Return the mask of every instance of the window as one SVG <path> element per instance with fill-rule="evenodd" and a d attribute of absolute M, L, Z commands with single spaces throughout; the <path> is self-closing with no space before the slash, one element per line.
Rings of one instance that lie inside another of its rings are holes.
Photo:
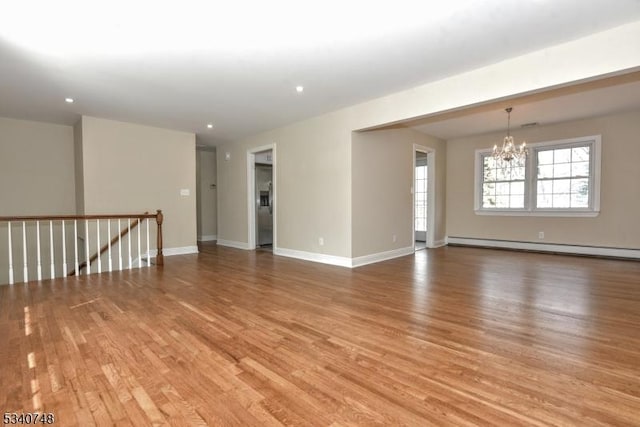
<path fill-rule="evenodd" d="M 427 182 L 428 176 L 427 167 L 426 163 L 425 165 L 419 165 L 415 167 L 415 229 L 416 232 L 427 232 Z M 426 233 L 424 238 L 426 240 Z"/>
<path fill-rule="evenodd" d="M 482 208 L 515 209 L 524 209 L 525 205 L 525 160 L 520 161 L 514 160 L 515 164 L 511 165 L 507 165 L 495 160 L 490 154 L 483 156 L 482 197 Z"/>
<path fill-rule="evenodd" d="M 538 143 L 529 145 L 529 154 L 526 159 L 509 163 L 496 160 L 491 156 L 491 150 L 477 150 L 476 155 L 476 184 L 475 209 L 478 214 L 513 215 L 590 216 L 595 216 L 599 213 L 600 135 L 581 138 Z"/>
<path fill-rule="evenodd" d="M 537 160 L 536 193 L 536 208 L 589 208 L 589 194 L 590 160 L 591 144 L 562 148 L 541 148 L 536 151 Z"/>

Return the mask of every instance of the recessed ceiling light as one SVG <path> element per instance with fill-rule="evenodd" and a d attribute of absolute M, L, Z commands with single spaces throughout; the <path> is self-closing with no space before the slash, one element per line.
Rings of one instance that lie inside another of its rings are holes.
<path fill-rule="evenodd" d="M 213 124 L 209 123 L 208 125 L 207 123 L 207 128 L 212 129 L 213 128 Z"/>
<path fill-rule="evenodd" d="M 304 87 L 299 85 L 300 86 L 296 86 L 296 90 L 298 93 L 302 93 L 304 91 Z"/>
<path fill-rule="evenodd" d="M 68 103 L 73 103 L 74 101 L 74 99 L 72 98 L 67 97 L 66 99 L 65 97 L 65 102 Z"/>

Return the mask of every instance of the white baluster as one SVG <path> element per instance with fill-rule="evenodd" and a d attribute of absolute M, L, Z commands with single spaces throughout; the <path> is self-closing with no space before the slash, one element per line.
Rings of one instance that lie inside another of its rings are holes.
<path fill-rule="evenodd" d="M 86 273 L 84 274 L 90 274 L 90 261 L 89 240 L 89 225 L 88 220 L 85 220 L 85 248 L 86 254 L 85 252 L 86 266 Z"/>
<path fill-rule="evenodd" d="M 75 258 L 74 262 L 75 274 L 78 275 L 80 274 L 79 270 L 78 249 L 78 237 L 77 220 L 74 220 L 74 254 Z"/>
<path fill-rule="evenodd" d="M 66 242 L 66 238 L 65 221 L 63 220 L 61 221 L 62 239 L 62 258 L 63 256 L 62 277 L 63 277 L 67 275 L 67 263 Z"/>
<path fill-rule="evenodd" d="M 26 230 L 26 226 L 25 221 L 22 222 L 23 248 L 23 257 L 24 263 L 23 276 L 23 280 L 25 283 L 28 282 L 28 264 L 27 249 Z"/>
<path fill-rule="evenodd" d="M 100 240 L 100 221 L 98 218 L 96 221 L 96 228 L 97 240 L 96 244 L 97 250 L 98 273 L 102 272 L 101 258 L 100 249 L 101 251 Z"/>
<path fill-rule="evenodd" d="M 128 232 L 127 231 L 128 242 L 128 268 L 131 269 L 132 267 L 132 263 L 131 242 L 131 220 L 129 217 L 127 220 Z"/>
<path fill-rule="evenodd" d="M 50 251 L 50 258 L 51 262 L 50 265 L 50 271 L 51 275 L 50 277 L 52 280 L 55 276 L 55 268 L 54 253 L 53 232 L 53 221 L 50 220 Z"/>
<path fill-rule="evenodd" d="M 137 242 L 138 262 L 139 266 L 137 267 L 142 268 L 141 246 L 141 230 L 142 226 L 140 217 L 139 219 L 138 217 L 137 236 Z"/>
<path fill-rule="evenodd" d="M 150 250 L 149 245 L 150 247 L 149 241 L 150 243 L 149 234 L 149 218 L 147 218 L 146 221 L 146 247 L 147 263 L 147 267 L 150 267 Z"/>
<path fill-rule="evenodd" d="M 12 238 L 11 227 L 11 223 L 9 220 L 8 225 L 8 250 L 9 272 L 9 283 L 10 285 L 14 284 L 13 260 L 12 253 Z"/>
<path fill-rule="evenodd" d="M 108 251 L 108 271 L 111 272 L 112 270 L 112 259 L 111 238 L 111 221 L 112 220 L 108 219 L 108 231 L 107 229 L 108 237 L 108 244 L 109 242 Z"/>
<path fill-rule="evenodd" d="M 37 243 L 37 278 L 38 280 L 42 280 L 41 255 L 41 251 L 40 234 L 40 226 L 39 221 L 36 221 Z"/>
<path fill-rule="evenodd" d="M 122 270 L 123 266 L 122 259 L 122 242 L 121 225 L 121 221 L 122 220 L 118 219 L 118 254 L 119 270 Z"/>

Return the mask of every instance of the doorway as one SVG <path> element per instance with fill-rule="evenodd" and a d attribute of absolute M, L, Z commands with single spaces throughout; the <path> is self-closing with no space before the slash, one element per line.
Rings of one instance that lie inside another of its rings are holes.
<path fill-rule="evenodd" d="M 276 248 L 276 184 L 275 144 L 251 149 L 247 153 L 247 179 L 248 201 L 248 226 L 249 234 L 248 239 L 249 249 L 257 249 L 272 250 Z"/>
<path fill-rule="evenodd" d="M 414 250 L 420 250 L 432 247 L 434 246 L 434 234 L 435 220 L 434 215 L 435 209 L 435 199 L 434 195 L 435 183 L 435 151 L 430 148 L 414 145 L 413 162 L 413 211 L 412 234 L 414 237 Z"/>
<path fill-rule="evenodd" d="M 427 153 L 416 151 L 416 159 L 414 177 L 414 232 L 415 250 L 426 249 L 427 231 L 427 217 L 428 193 L 427 189 L 428 179 L 428 164 Z"/>

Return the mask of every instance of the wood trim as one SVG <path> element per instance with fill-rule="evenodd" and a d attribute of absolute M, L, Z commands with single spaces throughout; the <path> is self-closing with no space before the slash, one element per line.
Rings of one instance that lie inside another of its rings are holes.
<path fill-rule="evenodd" d="M 113 214 L 91 215 L 70 215 L 38 216 L 0 216 L 0 222 L 5 221 L 45 221 L 54 220 L 58 221 L 69 220 L 84 220 L 119 219 L 130 219 L 132 218 L 137 219 L 156 218 L 157 214 L 149 214 L 149 212 L 141 214 L 137 213 L 133 214 Z"/>

